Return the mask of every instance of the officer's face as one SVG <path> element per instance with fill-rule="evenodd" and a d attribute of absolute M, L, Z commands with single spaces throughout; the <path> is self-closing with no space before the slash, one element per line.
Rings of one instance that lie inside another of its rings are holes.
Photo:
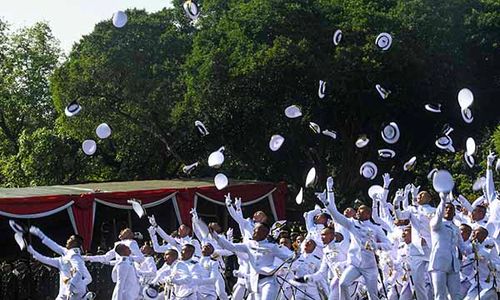
<path fill-rule="evenodd" d="M 144 244 L 141 248 L 141 252 L 145 255 L 152 255 L 154 251 L 153 250 L 150 245 Z"/>
<path fill-rule="evenodd" d="M 471 234 L 471 230 L 470 227 L 464 226 L 460 226 L 460 232 L 463 240 L 466 241 L 470 238 Z"/>
<path fill-rule="evenodd" d="M 326 215 L 322 214 L 320 214 L 316 216 L 314 221 L 315 221 L 316 224 L 321 224 L 325 225 L 327 223 L 328 219 L 327 219 Z"/>
<path fill-rule="evenodd" d="M 170 252 L 166 252 L 164 256 L 164 259 L 168 266 L 169 265 L 170 265 L 177 259 L 177 255 L 174 253 Z"/>
<path fill-rule="evenodd" d="M 211 256 L 213 254 L 214 250 L 212 246 L 213 245 L 208 244 L 204 244 L 202 247 L 201 252 L 202 250 L 202 255 L 205 256 Z"/>
<path fill-rule="evenodd" d="M 478 242 L 478 243 L 482 243 L 486 238 L 487 236 L 487 232 L 481 228 L 476 228 L 472 233 L 472 240 Z"/>
<path fill-rule="evenodd" d="M 403 240 L 406 244 L 410 244 L 411 242 L 411 229 L 410 227 L 403 229 L 402 236 Z"/>
<path fill-rule="evenodd" d="M 134 235 L 131 229 L 129 228 L 125 228 L 127 229 L 122 230 L 119 235 L 119 239 L 122 240 L 129 239 L 133 239 L 134 237 Z"/>
<path fill-rule="evenodd" d="M 308 254 L 312 253 L 315 249 L 316 247 L 316 243 L 312 240 L 311 239 L 309 240 L 305 243 L 305 245 L 304 249 L 307 254 Z"/>
<path fill-rule="evenodd" d="M 183 246 L 181 252 L 181 259 L 183 260 L 187 260 L 191 258 L 194 252 L 192 248 L 191 247 Z"/>
<path fill-rule="evenodd" d="M 477 221 L 481 220 L 484 218 L 486 211 L 486 209 L 485 208 L 481 206 L 477 206 L 477 207 L 473 209 L 471 216 L 472 220 Z"/>
<path fill-rule="evenodd" d="M 261 241 L 267 238 L 267 237 L 269 233 L 269 229 L 265 226 L 261 224 L 259 224 L 255 226 L 253 232 L 253 239 L 257 241 Z"/>
<path fill-rule="evenodd" d="M 330 242 L 334 240 L 335 236 L 335 235 L 334 231 L 328 228 L 321 231 L 321 239 L 324 245 L 328 245 Z"/>
<path fill-rule="evenodd" d="M 179 236 L 182 238 L 188 236 L 190 232 L 190 228 L 187 226 L 183 224 L 179 227 L 178 232 Z"/>
<path fill-rule="evenodd" d="M 279 244 L 283 246 L 289 248 L 287 249 L 292 249 L 292 245 L 290 239 L 286 238 L 282 238 L 279 240 Z"/>
<path fill-rule="evenodd" d="M 425 191 L 421 191 L 423 192 L 418 193 L 417 198 L 417 203 L 420 205 L 426 204 L 430 202 L 431 201 L 431 197 L 429 193 Z"/>
<path fill-rule="evenodd" d="M 371 216 L 371 214 L 370 210 L 366 207 L 364 206 L 362 206 L 358 208 L 357 213 L 356 215 L 358 220 L 362 221 L 369 220 Z"/>
<path fill-rule="evenodd" d="M 350 208 L 345 209 L 344 214 L 347 218 L 354 218 L 356 214 L 356 212 L 353 208 L 349 207 Z"/>
<path fill-rule="evenodd" d="M 253 221 L 256 222 L 261 223 L 259 222 L 264 222 L 266 217 L 265 213 L 261 211 L 258 211 L 254 213 L 253 217 Z"/>
<path fill-rule="evenodd" d="M 67 240 L 66 244 L 66 248 L 68 249 L 77 248 L 79 247 L 78 243 L 79 245 L 78 241 L 77 241 L 72 237 L 71 237 Z"/>
<path fill-rule="evenodd" d="M 455 209 L 453 205 L 451 204 L 447 204 L 445 208 L 444 215 L 444 217 L 445 219 L 450 221 L 453 220 L 453 219 L 455 215 Z"/>

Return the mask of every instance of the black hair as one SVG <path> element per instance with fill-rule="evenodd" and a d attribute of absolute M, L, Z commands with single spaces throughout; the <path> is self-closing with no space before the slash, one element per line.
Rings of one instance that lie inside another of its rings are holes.
<path fill-rule="evenodd" d="M 116 253 L 120 255 L 121 256 L 125 255 L 124 254 L 125 249 L 126 249 L 129 247 L 124 244 L 123 244 L 119 243 L 121 244 L 116 245 L 115 249 L 114 249 Z"/>

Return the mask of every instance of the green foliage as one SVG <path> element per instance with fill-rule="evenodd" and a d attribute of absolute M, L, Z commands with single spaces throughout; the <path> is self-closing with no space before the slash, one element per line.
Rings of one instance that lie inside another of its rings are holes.
<path fill-rule="evenodd" d="M 477 40 L 481 38 L 490 41 L 499 36 L 494 4 L 483 1 L 467 2 L 459 0 L 440 2 L 420 0 L 408 1 L 254 1 L 205 1 L 204 10 L 207 16 L 200 22 L 186 66 L 188 92 L 183 102 L 177 106 L 173 117 L 187 126 L 197 118 L 205 120 L 214 135 L 203 150 L 191 143 L 193 159 L 223 143 L 232 157 L 223 167 L 232 177 L 243 176 L 276 181 L 283 179 L 298 187 L 303 184 L 305 173 L 313 164 L 319 171 L 321 184 L 329 174 L 334 174 L 339 194 L 346 200 L 366 196 L 365 190 L 371 184 L 359 176 L 358 169 L 364 160 L 377 161 L 380 173 L 388 171 L 396 178 L 395 187 L 414 180 L 427 184 L 425 176 L 432 167 L 448 162 L 444 167 L 462 170 L 463 160 L 447 155 L 439 156 L 434 142 L 444 123 L 449 122 L 455 127 L 456 148 L 462 150 L 466 135 L 479 135 L 484 127 L 496 124 L 498 117 L 494 95 L 498 95 L 498 84 L 482 72 L 485 66 L 476 62 L 477 58 L 492 53 L 496 45 L 486 42 L 477 48 Z M 471 87 L 481 101 L 472 109 L 477 116 L 474 124 L 466 126 L 461 119 L 456 100 L 457 91 L 464 86 Z M 402 132 L 401 140 L 395 146 L 388 146 L 379 137 L 381 124 L 396 120 Z M 307 129 L 309 121 L 317 122 L 323 129 L 337 130 L 339 138 L 335 141 L 323 136 L 315 136 Z M 391 50 L 384 52 L 374 46 L 375 37 L 384 30 L 395 37 Z M 419 165 L 424 166 L 416 176 L 402 171 L 402 164 L 413 155 L 417 155 Z M 266 149 L 270 137 L 274 133 L 285 135 L 285 145 L 275 154 Z M 292 103 L 302 106 L 304 116 L 298 120 L 288 120 L 283 114 L 284 108 Z M 377 150 L 387 147 L 397 150 L 397 161 L 378 161 Z M 319 79 L 329 80 L 330 94 L 322 101 L 316 97 Z M 424 103 L 441 102 L 444 108 L 443 115 L 433 115 L 423 109 Z M 359 150 L 354 147 L 354 140 L 365 132 L 372 140 L 367 148 Z M 393 91 L 390 97 L 382 102 L 374 88 L 377 83 Z M 339 28 L 343 30 L 343 39 L 337 48 L 331 42 L 333 32 Z M 486 64 L 490 68 L 499 66 L 497 60 L 491 58 Z"/>
<path fill-rule="evenodd" d="M 174 11 L 166 10 L 153 14 L 148 14 L 142 10 L 127 11 L 129 21 L 126 26 L 120 29 L 114 28 L 109 21 L 99 23 L 91 34 L 83 38 L 73 49 L 67 60 L 55 73 L 52 79 L 52 88 L 55 106 L 60 113 L 57 123 L 59 130 L 73 137 L 81 140 L 95 137 L 94 131 L 98 124 L 105 122 L 111 126 L 113 130 L 110 142 L 102 141 L 97 154 L 113 171 L 104 176 L 106 180 L 155 178 L 169 176 L 177 171 L 182 159 L 177 152 L 181 145 L 173 135 L 173 125 L 169 117 L 173 105 L 183 97 L 184 84 L 181 79 L 181 66 L 190 48 L 190 28 L 181 27 L 176 21 Z M 65 106 L 76 98 L 83 107 L 82 113 L 73 118 L 68 118 L 62 114 Z"/>
<path fill-rule="evenodd" d="M 81 39 L 53 74 L 60 54 L 47 26 L 42 24 L 10 35 L 0 21 L 0 56 L 7 58 L 0 61 L 0 149 L 4 185 L 56 184 L 92 181 L 147 179 L 185 176 L 179 171 L 182 164 L 198 161 L 203 163 L 192 175 L 198 177 L 210 177 L 221 171 L 234 178 L 290 182 L 293 195 L 304 183 L 306 172 L 314 165 L 319 173 L 318 190 L 329 174 L 335 177 L 338 198 L 347 204 L 356 198 L 367 199 L 366 190 L 372 184 L 380 184 L 380 177 L 369 182 L 359 175 L 359 166 L 366 160 L 376 161 L 380 173 L 391 172 L 394 188 L 414 181 L 426 189 L 430 187 L 426 175 L 433 167 L 449 169 L 456 177 L 458 191 L 473 199 L 472 183 L 484 170 L 485 156 L 494 145 L 500 153 L 500 133 L 498 113 L 499 78 L 500 4 L 495 0 L 450 1 L 413 0 L 299 0 L 203 0 L 201 18 L 192 25 L 183 14 L 180 1 L 173 8 L 150 14 L 140 10 L 127 10 L 129 21 L 124 28 L 114 28 L 109 20 L 98 23 L 93 32 Z M 90 157 L 83 154 L 79 146 L 84 139 L 97 139 L 94 130 L 102 122 L 108 123 L 114 132 L 108 140 L 99 140 L 97 153 Z M 473 124 L 463 123 L 457 103 L 457 93 L 464 86 L 474 91 Z M 456 154 L 444 153 L 433 144 L 445 123 L 451 123 Z M 398 122 L 402 137 L 396 145 L 388 145 L 380 137 L 381 125 L 391 121 Z M 462 160 L 465 139 L 474 136 L 479 147 L 475 168 L 469 169 Z M 204 163 L 210 152 L 226 146 L 226 161 L 220 171 L 209 168 Z M 394 37 L 392 46 L 387 52 L 376 48 L 375 39 L 380 32 L 388 32 Z M 310 121 L 339 134 L 337 139 L 313 134 L 308 127 Z M 68 119 L 63 113 L 65 105 L 77 99 L 83 107 L 79 115 Z M 304 117 L 291 120 L 284 116 L 283 110 L 292 103 L 301 106 Z M 272 134 L 282 134 L 286 140 L 280 151 L 271 152 L 267 145 Z M 377 149 L 390 148 L 398 152 L 395 160 L 379 161 Z M 443 106 L 443 114 L 433 114 L 424 110 L 424 104 L 439 101 Z M 193 125 L 196 120 L 202 120 L 211 134 L 200 139 Z M 371 141 L 367 148 L 357 149 L 353 144 L 360 134 L 367 134 Z M 403 172 L 403 163 L 415 154 L 418 167 L 412 172 Z M 377 83 L 392 91 L 388 99 L 382 100 L 375 89 Z M 327 80 L 327 97 L 318 98 L 318 80 Z M 333 46 L 332 35 L 338 28 L 344 32 L 340 46 Z M 305 191 L 311 199 L 313 189 Z"/>

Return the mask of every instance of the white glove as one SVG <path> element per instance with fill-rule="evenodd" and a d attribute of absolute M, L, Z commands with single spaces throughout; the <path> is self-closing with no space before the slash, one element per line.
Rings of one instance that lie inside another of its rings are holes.
<path fill-rule="evenodd" d="M 416 201 L 420 188 L 420 186 L 414 186 L 412 183 L 412 187 L 411 191 L 413 199 L 415 199 Z"/>
<path fill-rule="evenodd" d="M 157 227 L 157 225 L 154 215 L 150 216 L 152 217 L 148 217 L 149 223 L 150 221 L 151 226 L 156 227 Z"/>
<path fill-rule="evenodd" d="M 31 226 L 29 230 L 31 234 L 32 234 L 38 237 L 42 240 L 46 237 L 44 233 L 37 227 L 33 226 Z"/>
<path fill-rule="evenodd" d="M 384 189 L 388 189 L 391 182 L 392 182 L 393 178 L 392 179 L 388 173 L 384 173 L 382 176 L 384 184 L 383 183 L 383 187 Z"/>
<path fill-rule="evenodd" d="M 197 212 L 195 208 L 192 208 L 190 211 L 190 213 L 195 220 L 198 220 L 198 217 Z"/>
<path fill-rule="evenodd" d="M 404 189 L 404 194 L 405 196 L 409 195 L 409 194 L 412 190 L 413 186 L 412 184 L 407 184 Z"/>
<path fill-rule="evenodd" d="M 327 179 L 327 184 L 326 182 L 327 190 L 328 192 L 332 192 L 333 191 L 334 181 L 332 177 L 330 175 Z"/>
<path fill-rule="evenodd" d="M 226 206 L 230 206 L 232 205 L 232 201 L 230 195 L 230 194 L 229 192 L 226 196 L 225 194 L 225 202 Z"/>
<path fill-rule="evenodd" d="M 401 205 L 404 198 L 404 191 L 401 189 L 400 189 L 396 192 L 395 197 L 393 202 L 394 206 L 401 208 Z"/>
<path fill-rule="evenodd" d="M 496 156 L 493 152 L 490 151 L 489 155 L 487 157 L 487 164 L 488 168 L 494 167 L 493 166 Z"/>
<path fill-rule="evenodd" d="M 241 197 L 236 197 L 235 200 L 235 206 L 237 210 L 241 210 L 242 201 Z"/>
<path fill-rule="evenodd" d="M 322 193 L 316 192 L 315 194 L 319 201 L 324 204 L 326 205 L 327 199 L 326 191 L 325 189 Z"/>

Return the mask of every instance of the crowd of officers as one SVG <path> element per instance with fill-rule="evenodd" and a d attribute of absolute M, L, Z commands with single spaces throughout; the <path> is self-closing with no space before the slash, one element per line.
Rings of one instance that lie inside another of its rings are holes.
<path fill-rule="evenodd" d="M 30 246 L 26 249 L 36 260 L 59 270 L 59 292 L 56 299 L 90 299 L 101 294 L 86 266 L 113 265 L 109 275 L 114 284 L 110 297 L 117 300 L 156 299 L 267 299 L 453 299 L 498 299 L 498 288 L 500 219 L 498 218 L 500 198 L 494 187 L 492 166 L 496 156 L 489 154 L 482 196 L 473 201 L 451 193 L 440 193 L 438 206 L 433 207 L 431 194 L 411 184 L 396 191 L 393 201 L 387 200 L 392 179 L 388 174 L 383 174 L 383 188 L 370 195 L 373 201 L 371 206 L 364 205 L 339 211 L 336 204 L 333 179 L 329 177 L 324 191 L 316 194 L 323 206 L 304 213 L 306 233 L 292 237 L 284 230 L 286 221 L 278 221 L 271 225 L 263 211 L 255 212 L 251 218 L 244 218 L 241 208 L 241 199 L 226 195 L 226 206 L 231 217 L 237 222 L 241 236 L 236 243 L 231 228 L 225 231 L 216 223 L 207 224 L 192 210 L 192 227 L 182 224 L 174 234 L 167 234 L 156 222 L 154 216 L 148 217 L 151 226 L 148 230 L 150 242 L 139 247 L 130 228 L 122 230 L 114 247 L 109 251 L 100 255 L 82 255 L 80 249 L 82 241 L 79 236 L 71 236 L 64 247 L 56 244 L 38 228 L 32 226 L 29 231 L 60 256 L 53 258 L 45 257 Z M 232 272 L 228 272 L 228 258 L 236 258 L 237 266 Z M 163 255 L 163 263 L 158 265 L 154 258 L 155 253 Z M 46 283 L 54 284 L 52 276 Z"/>

